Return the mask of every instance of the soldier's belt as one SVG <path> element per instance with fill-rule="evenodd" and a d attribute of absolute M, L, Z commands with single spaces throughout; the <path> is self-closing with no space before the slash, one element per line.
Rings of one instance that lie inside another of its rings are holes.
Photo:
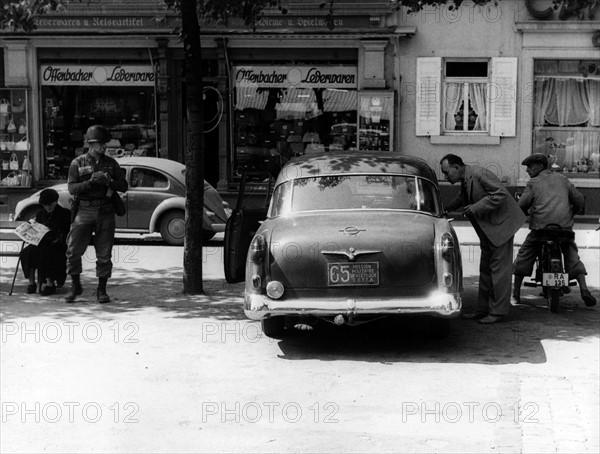
<path fill-rule="evenodd" d="M 80 199 L 79 202 L 79 206 L 82 207 L 97 207 L 106 205 L 111 203 L 110 199 L 104 198 L 106 199 L 96 199 L 86 200 Z"/>

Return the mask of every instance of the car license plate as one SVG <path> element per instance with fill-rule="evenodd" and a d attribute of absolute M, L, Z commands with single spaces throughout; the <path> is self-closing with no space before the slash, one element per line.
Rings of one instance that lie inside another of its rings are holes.
<path fill-rule="evenodd" d="M 379 285 L 379 262 L 362 262 L 360 263 L 328 263 L 328 286 L 375 286 Z"/>
<path fill-rule="evenodd" d="M 555 287 L 559 287 L 568 286 L 568 273 L 543 273 L 543 286 Z"/>

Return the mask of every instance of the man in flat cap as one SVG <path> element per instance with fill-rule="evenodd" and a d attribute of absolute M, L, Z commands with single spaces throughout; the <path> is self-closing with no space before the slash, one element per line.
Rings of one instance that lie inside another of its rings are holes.
<path fill-rule="evenodd" d="M 511 303 L 517 305 L 520 301 L 520 288 L 524 277 L 532 274 L 534 264 L 540 248 L 537 230 L 542 229 L 549 224 L 554 224 L 566 230 L 572 230 L 574 223 L 574 214 L 578 213 L 584 206 L 584 197 L 564 175 L 548 170 L 548 160 L 545 154 L 537 153 L 529 156 L 522 162 L 531 178 L 526 187 L 519 201 L 519 206 L 529 217 L 529 225 L 530 231 L 519 251 L 513 266 L 514 282 Z M 580 259 L 575 241 L 571 241 L 561 246 L 565 262 L 565 268 L 571 278 L 575 278 L 580 286 L 581 296 L 586 306 L 594 306 L 597 301 L 588 289 L 585 277 L 587 273 L 585 267 Z"/>

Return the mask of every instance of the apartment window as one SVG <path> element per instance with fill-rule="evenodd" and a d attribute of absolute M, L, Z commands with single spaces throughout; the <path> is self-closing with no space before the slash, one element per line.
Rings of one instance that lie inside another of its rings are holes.
<path fill-rule="evenodd" d="M 453 136 L 458 135 L 474 137 L 488 136 L 499 137 L 515 137 L 516 130 L 517 58 L 510 57 L 483 59 L 462 59 L 434 57 L 417 58 L 416 117 L 416 135 L 433 137 L 442 135 Z"/>
<path fill-rule="evenodd" d="M 462 132 L 488 132 L 488 104 L 489 100 L 488 93 L 489 80 L 488 61 L 445 61 L 444 68 L 443 97 L 443 129 L 445 133 Z"/>

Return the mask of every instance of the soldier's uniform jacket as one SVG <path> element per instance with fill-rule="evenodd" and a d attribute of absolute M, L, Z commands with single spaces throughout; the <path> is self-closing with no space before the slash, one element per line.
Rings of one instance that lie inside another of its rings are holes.
<path fill-rule="evenodd" d="M 121 192 L 127 192 L 128 186 L 124 174 L 116 160 L 103 154 L 97 162 L 89 152 L 74 159 L 71 163 L 68 176 L 68 189 L 70 193 L 80 200 L 94 200 L 109 199 L 110 197 L 107 193 L 108 188 Z M 92 182 L 91 179 L 92 174 L 97 171 L 101 171 L 106 173 L 111 177 L 108 186 L 103 182 Z"/>

